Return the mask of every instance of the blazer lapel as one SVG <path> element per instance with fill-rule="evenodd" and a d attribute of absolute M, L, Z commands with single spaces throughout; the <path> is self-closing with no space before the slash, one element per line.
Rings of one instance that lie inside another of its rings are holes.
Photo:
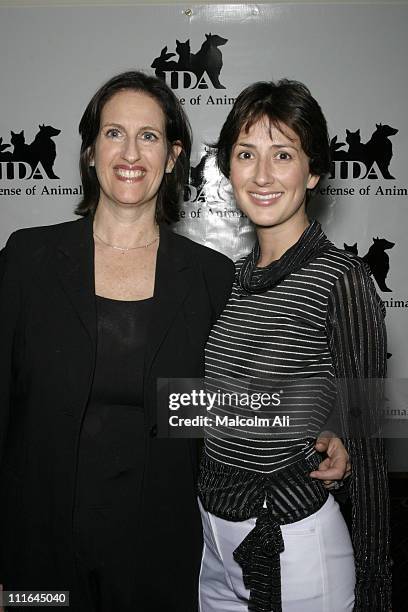
<path fill-rule="evenodd" d="M 146 356 L 146 375 L 148 373 L 167 331 L 193 283 L 193 270 L 187 253 L 181 248 L 174 233 L 163 225 L 160 228 L 160 242 L 157 256 L 153 310 L 149 333 L 149 341 Z M 94 251 L 92 235 L 92 217 L 89 216 L 78 221 L 70 227 L 70 231 L 64 234 L 56 248 L 55 265 L 60 282 L 69 300 L 76 311 L 92 342 L 96 344 L 96 316 L 94 266 Z"/>
<path fill-rule="evenodd" d="M 76 311 L 94 346 L 96 346 L 96 313 L 94 267 L 94 245 L 92 235 L 93 217 L 90 215 L 69 226 L 69 230 L 62 237 L 56 247 L 56 256 L 54 262 L 59 280 L 69 300 Z"/>
<path fill-rule="evenodd" d="M 146 378 L 149 374 L 152 364 L 170 326 L 193 283 L 193 269 L 188 256 L 177 241 L 177 237 L 169 230 L 163 224 L 160 228 L 160 242 L 157 257 L 153 309 L 149 332 L 149 341 L 146 353 L 145 372 Z"/>

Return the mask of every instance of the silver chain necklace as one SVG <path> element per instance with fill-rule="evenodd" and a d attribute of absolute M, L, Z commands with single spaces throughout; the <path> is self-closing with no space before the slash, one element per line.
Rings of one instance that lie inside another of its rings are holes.
<path fill-rule="evenodd" d="M 126 252 L 142 248 L 146 248 L 158 241 L 159 237 L 159 235 L 158 235 L 151 241 L 142 245 L 140 245 L 132 247 L 123 247 L 111 244 L 102 239 L 95 231 L 93 235 L 101 242 L 105 245 L 116 250 L 122 251 L 123 255 Z"/>

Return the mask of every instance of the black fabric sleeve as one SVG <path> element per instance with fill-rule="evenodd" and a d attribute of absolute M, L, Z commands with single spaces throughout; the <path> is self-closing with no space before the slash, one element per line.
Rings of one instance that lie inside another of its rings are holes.
<path fill-rule="evenodd" d="M 208 255 L 202 263 L 204 277 L 211 302 L 213 310 L 212 326 L 215 323 L 221 314 L 231 294 L 232 286 L 235 274 L 235 267 L 233 262 L 225 256 L 218 253 L 214 253 L 209 250 L 210 258 Z"/>
<path fill-rule="evenodd" d="M 0 251 L 0 472 L 3 467 L 3 458 L 9 422 L 13 391 L 13 357 L 14 341 L 20 310 L 21 301 L 20 278 L 17 261 L 18 249 L 16 234 L 12 234 L 5 248 Z M 0 583 L 3 583 L 3 557 L 2 544 L 0 541 Z M 3 521 L 2 506 L 0 502 L 0 521 Z"/>
<path fill-rule="evenodd" d="M 390 538 L 388 482 L 383 441 L 378 437 L 382 392 L 382 383 L 386 373 L 386 336 L 383 305 L 366 270 L 362 264 L 355 262 L 352 268 L 336 281 L 329 299 L 327 321 L 328 340 L 338 383 L 338 403 L 346 447 L 350 455 L 352 470 L 350 481 L 350 492 L 352 507 L 352 536 L 356 569 L 355 612 L 388 612 L 391 608 L 391 565 L 389 553 Z"/>
<path fill-rule="evenodd" d="M 18 249 L 16 234 L 11 235 L 6 245 L 0 252 L 0 465 L 1 465 L 4 448 L 4 443 L 8 424 L 12 390 L 13 351 L 15 334 L 21 303 L 20 278 L 17 259 Z"/>

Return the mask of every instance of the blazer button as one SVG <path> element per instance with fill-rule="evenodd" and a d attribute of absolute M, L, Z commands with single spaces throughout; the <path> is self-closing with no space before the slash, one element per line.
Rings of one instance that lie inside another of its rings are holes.
<path fill-rule="evenodd" d="M 157 429 L 158 429 L 156 424 L 152 426 L 149 433 L 150 437 L 153 438 L 157 437 Z"/>

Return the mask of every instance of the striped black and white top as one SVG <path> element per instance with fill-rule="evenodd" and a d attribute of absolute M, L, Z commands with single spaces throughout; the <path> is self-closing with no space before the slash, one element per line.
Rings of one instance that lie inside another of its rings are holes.
<path fill-rule="evenodd" d="M 330 384 L 334 377 L 334 369 L 327 339 L 326 320 L 328 298 L 332 284 L 344 269 L 343 257 L 335 252 L 328 253 L 298 272 L 291 274 L 279 285 L 261 294 L 242 295 L 238 286 L 234 285 L 231 297 L 223 313 L 211 332 L 206 349 L 206 390 L 215 394 L 220 390 L 238 394 L 239 399 L 247 392 L 251 400 L 258 399 L 258 394 L 278 395 L 280 406 L 266 406 L 255 410 L 250 407 L 240 408 L 237 400 L 217 406 L 217 415 L 229 415 L 232 424 L 235 416 L 242 417 L 251 414 L 270 423 L 271 427 L 216 427 L 206 429 L 206 452 L 209 457 L 226 464 L 257 472 L 270 473 L 283 468 L 314 452 L 314 441 L 310 439 L 321 431 L 333 406 L 333 389 Z M 255 270 L 255 275 L 262 274 L 262 270 Z M 237 272 L 242 264 L 242 259 L 237 265 Z M 251 423 L 250 418 L 240 420 Z M 273 422 L 277 423 L 272 431 Z"/>
<path fill-rule="evenodd" d="M 313 481 L 307 474 L 319 464 L 314 449 L 314 439 L 319 431 L 326 428 L 327 419 L 335 405 L 352 464 L 350 491 L 353 508 L 353 539 L 357 578 L 355 610 L 388 609 L 390 602 L 390 575 L 387 479 L 382 440 L 355 434 L 355 423 L 351 423 L 351 405 L 358 403 L 362 431 L 374 415 L 378 399 L 367 381 L 385 377 L 386 342 L 382 305 L 363 262 L 354 256 L 338 249 L 326 239 L 326 247 L 313 259 L 294 269 L 289 268 L 277 284 L 260 293 L 245 293 L 239 279 L 244 257 L 236 263 L 237 274 L 230 299 L 210 335 L 206 350 L 206 383 L 208 391 L 250 396 L 254 393 L 280 393 L 281 402 L 278 406 L 256 409 L 257 418 L 290 417 L 279 427 L 247 426 L 251 421 L 239 417 L 254 411 L 232 400 L 219 402 L 213 410 L 219 417 L 220 426 L 207 428 L 199 487 L 199 494 L 205 509 L 228 520 L 244 520 L 252 516 L 261 516 L 265 500 L 274 519 L 279 524 L 296 520 L 317 510 L 328 496 L 319 481 Z M 261 592 L 267 590 L 259 575 L 251 589 L 251 610 L 268 610 L 268 604 Z M 244 576 L 249 584 L 251 571 L 241 558 Z M 252 274 L 255 283 L 264 270 L 254 267 Z M 353 382 L 349 385 L 336 386 L 339 379 Z M 248 557 L 256 558 L 254 551 L 246 550 Z"/>

